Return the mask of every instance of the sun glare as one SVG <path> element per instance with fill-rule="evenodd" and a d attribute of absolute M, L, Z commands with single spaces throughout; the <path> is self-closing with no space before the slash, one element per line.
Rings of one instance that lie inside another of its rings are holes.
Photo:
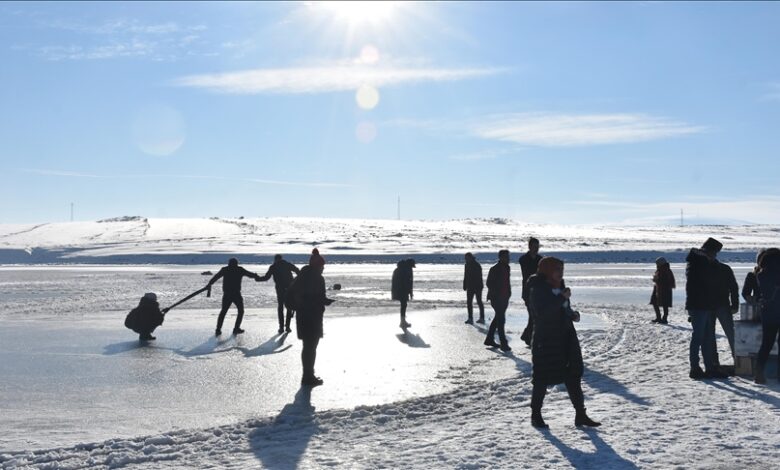
<path fill-rule="evenodd" d="M 339 19 L 346 21 L 353 25 L 365 23 L 378 23 L 390 20 L 393 16 L 400 2 L 388 1 L 325 1 L 316 3 L 332 13 Z"/>

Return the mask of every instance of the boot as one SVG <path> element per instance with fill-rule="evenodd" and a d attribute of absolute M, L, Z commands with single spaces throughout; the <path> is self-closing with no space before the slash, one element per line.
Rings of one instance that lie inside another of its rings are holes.
<path fill-rule="evenodd" d="M 593 421 L 592 419 L 587 416 L 585 407 L 577 410 L 575 420 L 575 426 L 579 427 L 583 426 L 592 427 L 597 427 L 601 425 L 601 423 Z"/>
<path fill-rule="evenodd" d="M 485 320 L 484 316 L 482 316 L 475 322 L 481 324 L 485 324 Z"/>
<path fill-rule="evenodd" d="M 320 378 L 312 375 L 313 376 L 304 376 L 301 381 L 301 384 L 305 386 L 312 386 L 312 387 L 316 386 L 323 385 L 324 381 Z"/>
<path fill-rule="evenodd" d="M 215 331 L 215 336 L 220 336 L 222 334 L 221 329 L 217 328 Z"/>
<path fill-rule="evenodd" d="M 532 409 L 531 422 L 532 426 L 536 428 L 542 429 L 546 429 L 550 427 L 544 422 L 542 417 L 540 409 Z"/>
<path fill-rule="evenodd" d="M 663 324 L 668 324 L 668 315 L 664 315 L 661 320 L 660 323 Z"/>
<path fill-rule="evenodd" d="M 465 321 L 465 324 L 473 324 L 473 319 L 474 318 L 470 317 Z"/>
<path fill-rule="evenodd" d="M 240 328 L 234 328 L 233 333 L 233 335 L 237 335 L 242 334 L 246 331 Z"/>
<path fill-rule="evenodd" d="M 697 380 L 702 379 L 706 377 L 705 373 L 701 368 L 697 366 L 698 367 L 692 367 L 689 373 L 689 377 L 692 379 Z"/>
<path fill-rule="evenodd" d="M 766 378 L 765 374 L 764 367 L 763 365 L 758 365 L 755 371 L 754 382 L 757 384 L 766 384 Z"/>

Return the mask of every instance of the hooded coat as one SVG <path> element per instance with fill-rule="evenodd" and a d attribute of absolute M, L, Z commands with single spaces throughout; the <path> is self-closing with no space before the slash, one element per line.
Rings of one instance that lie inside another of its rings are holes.
<path fill-rule="evenodd" d="M 325 308 L 328 302 L 324 278 L 321 273 L 316 271 L 308 265 L 302 268 L 299 276 L 295 279 L 294 286 L 295 292 L 299 297 L 296 317 L 297 337 L 302 340 L 321 338 L 323 337 L 323 319 Z"/>
<path fill-rule="evenodd" d="M 480 291 L 484 288 L 482 270 L 481 264 L 474 259 L 471 259 L 465 263 L 464 271 L 463 288 L 464 291 Z"/>
<path fill-rule="evenodd" d="M 717 262 L 708 258 L 704 251 L 695 248 L 691 249 L 686 259 L 686 297 L 685 310 L 707 310 L 711 311 L 716 309 L 718 305 L 716 294 L 719 286 L 719 270 Z"/>
<path fill-rule="evenodd" d="M 487 300 L 508 300 L 511 296 L 511 283 L 510 279 L 511 273 L 511 268 L 508 263 L 506 265 L 499 262 L 490 268 L 487 278 L 486 285 L 488 289 Z"/>
<path fill-rule="evenodd" d="M 125 322 L 125 326 L 130 329 L 139 334 L 151 333 L 159 326 L 163 324 L 164 316 L 159 308 L 159 303 L 146 297 L 142 297 L 137 307 L 132 310 L 127 316 Z"/>
<path fill-rule="evenodd" d="M 532 383 L 542 385 L 553 385 L 565 382 L 568 379 L 575 379 L 583 376 L 583 361 L 577 334 L 571 319 L 564 307 L 566 300 L 563 296 L 554 294 L 543 273 L 537 273 L 528 279 L 529 300 L 528 309 L 533 318 L 532 353 L 533 374 Z"/>
<path fill-rule="evenodd" d="M 413 291 L 413 268 L 411 262 L 408 260 L 402 260 L 397 263 L 397 267 L 394 271 L 392 276 L 391 293 L 393 300 L 404 301 L 408 301 L 409 298 Z"/>
<path fill-rule="evenodd" d="M 654 287 L 650 302 L 651 305 L 656 305 L 660 307 L 672 307 L 673 289 L 676 288 L 676 283 L 674 275 L 669 265 L 668 264 L 664 264 L 657 269 L 653 277 Z"/>

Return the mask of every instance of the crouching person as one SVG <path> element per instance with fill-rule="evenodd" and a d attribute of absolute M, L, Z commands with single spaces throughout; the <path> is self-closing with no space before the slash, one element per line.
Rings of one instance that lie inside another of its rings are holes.
<path fill-rule="evenodd" d="M 157 339 L 150 334 L 159 326 L 163 324 L 165 312 L 161 311 L 158 303 L 156 294 L 152 293 L 146 293 L 140 300 L 138 306 L 131 311 L 127 316 L 125 322 L 125 326 L 139 334 L 139 341 L 148 341 Z"/>

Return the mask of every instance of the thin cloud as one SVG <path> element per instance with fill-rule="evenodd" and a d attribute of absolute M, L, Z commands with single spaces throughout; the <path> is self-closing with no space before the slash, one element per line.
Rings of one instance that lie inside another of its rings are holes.
<path fill-rule="evenodd" d="M 201 175 L 182 174 L 178 175 L 160 174 L 145 174 L 105 175 L 101 175 L 59 170 L 35 169 L 20 169 L 21 172 L 49 176 L 103 179 L 145 179 L 154 178 L 177 179 L 192 179 L 222 181 L 227 181 L 244 182 L 268 185 L 327 188 L 349 188 L 354 186 L 350 184 L 326 182 L 288 181 L 280 180 L 274 180 L 251 178 L 241 178 Z"/>
<path fill-rule="evenodd" d="M 202 88 L 217 92 L 233 94 L 311 94 L 354 90 L 365 84 L 380 87 L 398 85 L 408 83 L 453 81 L 483 77 L 499 73 L 501 69 L 491 68 L 418 68 L 383 66 L 376 67 L 356 65 L 323 66 L 261 69 L 222 73 L 185 76 L 172 81 L 175 86 Z"/>
<path fill-rule="evenodd" d="M 694 134 L 703 132 L 706 128 L 664 118 L 640 114 L 560 114 L 538 113 L 516 113 L 489 117 L 469 125 L 471 134 L 480 138 L 541 147 L 568 147 L 643 142 Z"/>
<path fill-rule="evenodd" d="M 484 150 L 468 153 L 453 155 L 449 157 L 449 159 L 459 161 L 478 161 L 494 159 L 518 153 L 523 149 L 515 148 L 509 149 L 492 149 Z"/>

